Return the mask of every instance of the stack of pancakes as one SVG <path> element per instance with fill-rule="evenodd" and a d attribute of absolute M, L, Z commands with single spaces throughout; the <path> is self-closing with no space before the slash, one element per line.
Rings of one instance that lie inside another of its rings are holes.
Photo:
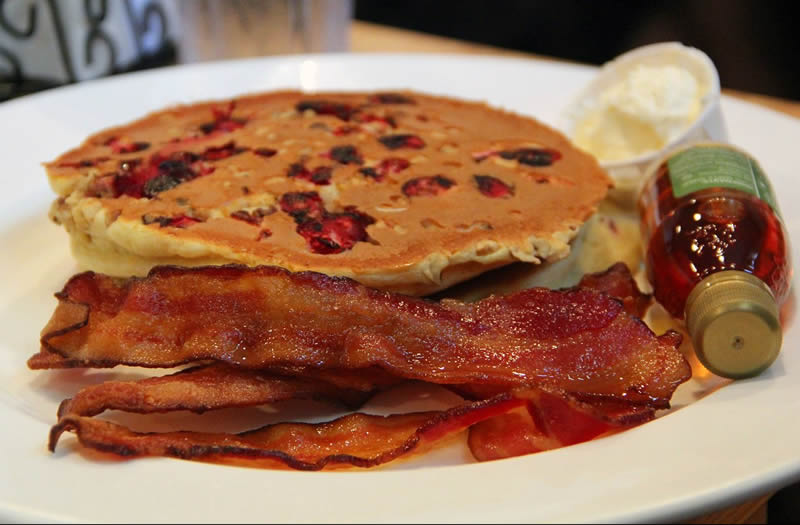
<path fill-rule="evenodd" d="M 516 261 L 540 262 L 565 257 L 571 241 L 605 195 L 611 182 L 592 156 L 575 149 L 564 136 L 534 120 L 480 104 L 404 91 L 395 93 L 326 93 L 276 92 L 166 109 L 127 125 L 100 132 L 45 166 L 51 185 L 58 195 L 50 216 L 69 231 L 74 256 L 85 268 L 116 276 L 143 275 L 154 265 L 171 264 L 189 266 L 233 263 L 280 266 L 293 271 L 311 270 L 350 277 L 375 288 L 416 295 L 430 294 L 489 270 Z"/>

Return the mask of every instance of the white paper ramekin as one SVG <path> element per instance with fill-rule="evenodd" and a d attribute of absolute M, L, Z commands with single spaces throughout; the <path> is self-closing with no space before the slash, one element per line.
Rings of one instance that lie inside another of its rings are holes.
<path fill-rule="evenodd" d="M 708 87 L 701 101 L 702 108 L 698 117 L 685 131 L 658 150 L 619 161 L 600 161 L 601 165 L 616 183 L 608 196 L 625 204 L 632 204 L 646 168 L 656 160 L 680 145 L 702 140 L 727 142 L 727 133 L 720 105 L 720 85 L 718 72 L 712 61 L 704 52 L 677 42 L 666 42 L 641 47 L 625 53 L 604 64 L 596 75 L 561 113 L 558 127 L 572 139 L 575 126 L 587 112 L 597 106 L 600 95 L 609 87 L 624 78 L 630 70 L 639 65 L 654 66 L 674 65 L 683 68 L 693 75 L 701 85 Z"/>

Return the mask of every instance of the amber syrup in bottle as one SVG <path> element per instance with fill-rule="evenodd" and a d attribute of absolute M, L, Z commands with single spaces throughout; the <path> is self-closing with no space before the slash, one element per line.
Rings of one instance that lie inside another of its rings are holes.
<path fill-rule="evenodd" d="M 707 368 L 718 375 L 735 378 L 756 375 L 768 367 L 778 355 L 782 336 L 778 309 L 788 295 L 792 275 L 788 237 L 780 216 L 772 188 L 758 162 L 741 150 L 722 143 L 700 143 L 675 151 L 649 168 L 638 202 L 646 251 L 645 265 L 655 298 L 673 317 L 684 318 L 698 358 Z"/>

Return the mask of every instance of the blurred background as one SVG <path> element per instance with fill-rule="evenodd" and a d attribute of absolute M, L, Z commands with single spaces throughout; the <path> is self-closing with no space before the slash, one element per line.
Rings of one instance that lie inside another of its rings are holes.
<path fill-rule="evenodd" d="M 632 48 L 660 41 L 678 41 L 704 50 L 716 64 L 723 88 L 800 102 L 800 63 L 796 49 L 800 3 L 793 1 L 717 0 L 602 0 L 336 0 L 0 0 L 0 102 L 49 88 L 103 76 L 182 63 L 276 54 L 357 51 L 421 51 L 474 52 L 521 56 L 526 54 L 599 65 Z M 793 523 L 800 512 L 800 486 L 795 485 L 779 492 L 769 500 L 769 523 Z"/>
<path fill-rule="evenodd" d="M 649 0 L 645 2 L 614 0 L 498 0 L 159 0 L 0 0 L 0 101 L 50 87 L 116 73 L 178 63 L 251 56 L 293 53 L 386 50 L 418 49 L 412 39 L 393 45 L 388 36 L 380 40 L 364 36 L 373 23 L 521 52 L 598 65 L 634 47 L 660 41 L 676 40 L 704 50 L 716 64 L 724 88 L 800 101 L 800 65 L 794 46 L 800 4 L 792 1 L 718 0 Z"/>
<path fill-rule="evenodd" d="M 484 0 L 355 0 L 355 19 L 383 24 L 580 62 L 599 65 L 630 49 L 650 43 L 675 40 L 700 49 L 708 54 L 717 66 L 723 87 L 800 100 L 800 60 L 797 52 L 799 3 L 786 1 L 724 0 L 650 0 L 641 2 L 617 0 L 561 0 L 554 2 L 535 0 L 502 0 L 491 2 Z"/>

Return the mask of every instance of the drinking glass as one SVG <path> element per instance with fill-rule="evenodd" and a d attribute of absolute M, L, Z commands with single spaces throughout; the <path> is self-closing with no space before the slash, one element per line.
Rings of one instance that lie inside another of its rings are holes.
<path fill-rule="evenodd" d="M 352 12 L 352 0 L 185 0 L 177 3 L 180 14 L 182 34 L 179 49 L 179 59 L 182 63 L 233 58 L 298 53 L 345 51 L 349 48 L 348 30 Z"/>

